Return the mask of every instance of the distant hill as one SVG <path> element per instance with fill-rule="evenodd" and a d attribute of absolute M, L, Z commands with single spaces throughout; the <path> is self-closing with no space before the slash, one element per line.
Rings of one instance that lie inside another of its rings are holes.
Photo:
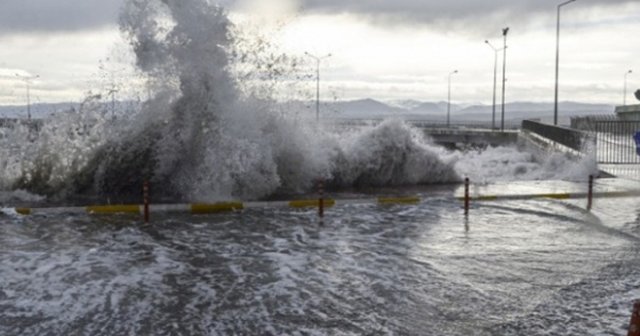
<path fill-rule="evenodd" d="M 68 110 L 71 108 L 75 108 L 80 104 L 76 103 L 65 102 L 67 103 L 53 103 L 49 104 L 45 103 L 32 104 L 30 109 L 32 118 L 45 118 L 50 115 L 58 112 Z M 0 106 L 0 117 L 5 118 L 27 118 L 27 109 L 26 105 L 18 105 L 16 106 Z"/>
<path fill-rule="evenodd" d="M 554 112 L 554 103 L 546 103 L 516 102 L 506 104 L 505 109 L 505 120 L 540 119 L 544 119 L 553 118 Z M 613 114 L 614 106 L 601 104 L 590 104 L 570 102 L 562 102 L 558 104 L 558 111 L 559 117 L 566 118 L 574 116 Z M 477 105 L 468 107 L 456 112 L 455 115 L 460 118 L 466 120 L 474 120 L 483 121 L 490 120 L 492 113 L 492 106 Z M 496 106 L 496 119 L 501 118 L 501 106 Z"/>
<path fill-rule="evenodd" d="M 31 116 L 35 119 L 43 119 L 53 114 L 74 109 L 79 110 L 81 103 L 66 102 L 61 103 L 40 103 L 31 105 Z M 27 110 L 26 105 L 8 106 L 0 106 L 0 118 L 27 118 Z M 115 108 L 116 114 L 126 113 L 140 104 L 136 101 L 116 101 L 114 106 Z M 99 102 L 97 106 L 105 111 L 111 111 L 112 107 L 111 102 Z"/>
<path fill-rule="evenodd" d="M 361 100 L 344 101 L 327 103 L 326 106 L 330 108 L 328 109 L 337 115 L 335 116 L 341 118 L 348 114 L 348 118 L 363 118 L 361 119 L 387 117 L 390 115 L 398 115 L 404 113 L 406 110 L 401 107 L 398 107 L 372 99 L 363 99 Z"/>
<path fill-rule="evenodd" d="M 330 118 L 371 119 L 379 118 L 398 117 L 409 119 L 436 121 L 446 121 L 447 102 L 420 102 L 415 100 L 383 102 L 371 99 L 351 101 L 339 102 L 329 102 L 321 104 L 321 113 Z M 525 119 L 540 119 L 545 120 L 553 118 L 554 110 L 553 103 L 519 102 L 505 104 L 505 121 L 515 122 Z M 559 117 L 563 123 L 568 123 L 569 117 L 576 116 L 613 114 L 614 109 L 613 105 L 570 102 L 560 102 L 559 107 Z M 471 105 L 471 106 L 452 104 L 450 117 L 452 123 L 461 122 L 492 122 L 492 105 Z M 496 108 L 496 119 L 499 123 L 501 116 L 501 108 L 499 104 Z"/>
<path fill-rule="evenodd" d="M 413 100 L 393 100 L 391 101 L 387 101 L 386 104 L 391 106 L 396 107 L 407 110 L 410 110 L 415 108 L 424 103 L 419 101 Z"/>
<path fill-rule="evenodd" d="M 376 119 L 394 117 L 408 119 L 441 122 L 446 120 L 447 102 L 423 102 L 415 100 L 400 100 L 385 102 L 373 99 L 360 99 L 356 100 L 325 102 L 321 102 L 321 117 L 332 119 Z M 505 104 L 505 121 L 512 122 L 518 122 L 524 119 L 539 119 L 545 121 L 553 120 L 553 103 L 519 102 Z M 479 104 L 475 105 L 467 105 L 451 104 L 451 123 L 486 123 L 492 121 L 492 106 Z M 559 116 L 561 124 L 568 124 L 570 116 L 578 116 L 613 114 L 614 109 L 613 105 L 570 102 L 560 102 L 559 107 Z M 78 108 L 80 104 L 68 102 L 52 104 L 34 104 L 31 108 L 32 118 L 44 118 L 52 114 L 72 108 Z M 315 113 L 315 102 L 290 101 L 281 104 L 282 108 L 288 110 L 298 110 L 302 113 Z M 26 106 L 0 106 L 0 118 L 26 118 Z M 116 113 L 129 110 L 138 102 L 116 102 Z M 500 123 L 501 113 L 501 106 L 497 105 L 496 110 L 496 122 Z M 112 108 L 108 103 L 102 103 L 107 112 Z"/>

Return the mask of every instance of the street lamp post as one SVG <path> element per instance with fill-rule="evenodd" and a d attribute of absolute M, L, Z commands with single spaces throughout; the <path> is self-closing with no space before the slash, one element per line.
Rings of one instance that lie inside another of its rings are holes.
<path fill-rule="evenodd" d="M 332 56 L 331 54 L 328 54 L 324 56 L 320 57 L 311 54 L 307 52 L 304 54 L 312 58 L 316 61 L 316 77 L 317 81 L 316 90 L 316 120 L 318 123 L 319 119 L 319 106 L 320 86 L 320 64 L 322 60 Z"/>
<path fill-rule="evenodd" d="M 505 112 L 505 99 L 506 71 L 506 62 L 507 40 L 507 35 L 509 31 L 509 27 L 507 27 L 502 30 L 503 32 L 504 41 L 503 50 L 503 68 L 502 91 L 502 100 L 501 127 L 501 131 L 504 132 Z"/>
<path fill-rule="evenodd" d="M 560 19 L 561 7 L 562 7 L 576 1 L 577 0 L 569 0 L 558 5 L 557 8 L 556 46 L 556 51 L 555 74 L 555 88 L 554 111 L 554 125 L 557 125 L 558 121 L 558 100 L 559 78 L 559 51 L 560 29 Z"/>
<path fill-rule="evenodd" d="M 450 115 L 451 95 L 451 76 L 458 73 L 458 70 L 455 70 L 449 74 L 448 79 L 448 96 L 447 115 L 446 124 L 447 128 L 450 127 Z"/>
<path fill-rule="evenodd" d="M 627 70 L 629 71 L 625 72 L 624 79 L 624 83 L 623 100 L 623 106 L 626 106 L 627 87 L 627 76 L 632 73 L 632 70 Z"/>
<path fill-rule="evenodd" d="M 22 76 L 18 74 L 14 74 L 20 79 L 24 80 L 26 87 L 27 108 L 27 114 L 28 120 L 31 120 L 30 101 L 30 87 L 31 81 L 35 79 L 40 77 L 39 75 L 31 76 Z"/>
<path fill-rule="evenodd" d="M 493 90 L 493 99 L 492 120 L 492 130 L 495 129 L 495 124 L 496 104 L 496 99 L 497 77 L 497 71 L 498 53 L 503 49 L 501 48 L 499 49 L 495 47 L 487 40 L 484 42 L 494 50 L 494 69 Z"/>
<path fill-rule="evenodd" d="M 119 91 L 114 84 L 111 89 L 106 94 L 111 96 L 111 104 L 112 118 L 115 118 L 115 96 L 118 91 Z"/>

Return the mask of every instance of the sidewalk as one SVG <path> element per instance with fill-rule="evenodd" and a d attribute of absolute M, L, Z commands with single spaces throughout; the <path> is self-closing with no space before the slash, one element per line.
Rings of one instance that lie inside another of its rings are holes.
<path fill-rule="evenodd" d="M 483 185 L 470 183 L 469 194 L 472 199 L 481 200 L 519 199 L 548 198 L 564 199 L 573 198 L 586 198 L 588 191 L 588 179 L 577 182 L 548 180 L 540 181 L 520 181 L 500 182 Z M 623 197 L 627 196 L 640 195 L 640 179 L 633 180 L 622 177 L 616 177 L 614 178 L 600 178 L 595 180 L 593 188 L 594 197 Z M 464 186 L 459 186 L 455 192 L 455 196 L 461 200 L 464 196 Z"/>
<path fill-rule="evenodd" d="M 636 181 L 640 181 L 640 164 L 599 164 L 599 169 L 609 174 L 617 177 L 631 179 Z"/>

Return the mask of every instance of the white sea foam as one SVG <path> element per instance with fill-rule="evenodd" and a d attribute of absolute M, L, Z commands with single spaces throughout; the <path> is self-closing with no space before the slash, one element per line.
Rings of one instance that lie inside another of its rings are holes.
<path fill-rule="evenodd" d="M 488 183 L 502 181 L 527 180 L 562 180 L 577 181 L 586 179 L 590 175 L 597 175 L 597 164 L 595 158 L 589 155 L 579 159 L 572 158 L 562 153 L 550 153 L 541 158 L 536 158 L 533 154 L 515 146 L 509 147 L 491 147 L 483 150 L 460 153 L 455 168 L 459 175 L 468 177 L 473 181 L 480 183 Z"/>
<path fill-rule="evenodd" d="M 20 190 L 8 191 L 0 191 L 0 204 L 14 203 L 18 202 L 27 203 L 36 203 L 45 200 L 45 197 L 40 195 L 34 194 L 24 190 Z"/>

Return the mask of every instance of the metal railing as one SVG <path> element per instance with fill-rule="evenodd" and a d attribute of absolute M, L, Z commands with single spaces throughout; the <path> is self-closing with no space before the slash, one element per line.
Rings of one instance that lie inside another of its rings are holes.
<path fill-rule="evenodd" d="M 640 132 L 640 121 L 627 121 L 617 120 L 615 121 L 600 121 L 595 124 L 595 131 L 597 139 L 597 157 L 599 163 L 616 164 L 640 164 L 640 156 L 636 151 L 636 144 L 633 137 L 636 132 Z"/>
<path fill-rule="evenodd" d="M 572 127 L 591 133 L 596 138 L 596 155 L 598 163 L 609 164 L 640 164 L 640 156 L 637 152 L 634 137 L 635 133 L 640 132 L 640 121 L 619 120 L 615 115 L 608 115 L 604 116 L 592 116 L 572 119 Z"/>

